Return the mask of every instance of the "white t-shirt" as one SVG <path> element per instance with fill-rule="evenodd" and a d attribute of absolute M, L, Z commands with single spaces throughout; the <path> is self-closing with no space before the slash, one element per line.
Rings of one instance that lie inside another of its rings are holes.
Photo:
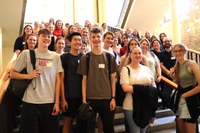
<path fill-rule="evenodd" d="M 63 71 L 61 63 L 60 56 L 56 53 L 52 51 L 44 52 L 46 53 L 41 52 L 37 49 L 35 50 L 36 60 L 36 68 L 41 68 L 40 73 L 41 71 L 41 73 L 39 77 L 32 80 L 32 81 L 25 92 L 22 100 L 28 103 L 41 104 L 50 103 L 54 103 L 55 95 L 56 75 L 58 73 Z M 29 50 L 24 50 L 19 56 L 16 61 L 15 65 L 14 65 L 13 69 L 19 72 L 23 70 L 25 68 L 27 68 L 27 72 L 29 73 L 33 70 L 32 65 L 30 59 L 30 55 Z"/>
<path fill-rule="evenodd" d="M 109 50 L 107 50 L 103 48 L 103 51 L 107 52 L 108 53 L 109 53 L 115 57 L 115 62 L 116 60 L 117 65 L 119 65 L 120 59 L 119 55 L 116 53 L 115 55 L 114 52 L 112 48 L 109 48 Z"/>
<path fill-rule="evenodd" d="M 149 66 L 150 69 L 154 75 L 155 80 L 157 76 L 156 68 L 157 62 L 159 65 L 160 62 L 157 56 L 154 54 L 153 53 L 151 54 L 149 50 L 146 55 L 143 56 L 146 56 Z"/>
<path fill-rule="evenodd" d="M 132 85 L 136 84 L 145 85 L 154 84 L 154 80 L 153 75 L 151 71 L 148 67 L 142 65 L 141 64 L 139 69 L 135 69 L 131 68 L 128 64 L 127 66 L 130 70 L 130 77 L 128 74 L 128 69 L 125 67 L 122 68 L 120 76 L 120 84 L 128 84 Z M 126 94 L 123 104 L 123 109 L 128 110 L 133 110 L 133 106 L 132 93 L 126 93 Z"/>

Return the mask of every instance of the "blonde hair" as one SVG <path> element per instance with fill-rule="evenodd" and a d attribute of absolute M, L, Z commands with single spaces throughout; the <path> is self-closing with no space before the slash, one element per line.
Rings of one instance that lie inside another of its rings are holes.
<path fill-rule="evenodd" d="M 127 64 L 126 65 L 130 64 L 132 60 L 131 59 L 130 54 L 132 53 L 133 49 L 138 48 L 141 50 L 142 49 L 138 46 L 134 46 L 130 51 L 128 55 Z"/>

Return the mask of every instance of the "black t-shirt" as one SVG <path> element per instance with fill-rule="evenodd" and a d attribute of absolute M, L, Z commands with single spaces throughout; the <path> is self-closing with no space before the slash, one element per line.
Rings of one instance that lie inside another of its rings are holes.
<path fill-rule="evenodd" d="M 162 52 L 157 52 L 154 50 L 151 51 L 157 56 L 160 61 L 161 59 L 160 60 L 161 56 Z"/>
<path fill-rule="evenodd" d="M 55 51 L 55 45 L 54 47 L 55 43 L 54 45 L 55 41 L 55 37 L 53 35 L 51 38 L 51 42 L 48 48 L 50 51 Z"/>
<path fill-rule="evenodd" d="M 167 52 L 166 50 L 162 52 L 160 56 L 160 62 L 163 63 L 164 67 L 165 66 L 169 71 L 170 69 L 171 68 L 175 65 L 176 61 L 176 60 L 172 53 L 172 49 L 170 52 Z"/>
<path fill-rule="evenodd" d="M 17 50 L 23 51 L 24 49 L 25 41 L 24 37 L 20 36 L 15 40 L 14 47 L 13 53 L 14 52 Z"/>
<path fill-rule="evenodd" d="M 80 59 L 82 56 L 81 52 L 78 56 L 75 56 L 70 53 L 65 53 L 61 55 L 61 60 L 64 71 L 64 79 L 65 93 L 65 97 L 68 98 L 81 98 L 82 96 L 81 89 L 82 91 L 82 76 L 83 75 L 77 74 L 77 70 Z"/>

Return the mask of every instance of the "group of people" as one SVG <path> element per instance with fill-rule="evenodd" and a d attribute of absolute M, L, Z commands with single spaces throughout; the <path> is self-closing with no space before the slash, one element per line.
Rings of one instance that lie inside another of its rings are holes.
<path fill-rule="evenodd" d="M 198 66 L 196 62 L 186 59 L 185 55 L 187 51 L 186 46 L 182 44 L 176 44 L 172 47 L 172 41 L 165 33 L 161 33 L 158 38 L 147 31 L 143 37 L 140 36 L 138 30 L 129 28 L 125 32 L 118 30 L 112 32 L 106 30 L 106 23 L 102 24 L 103 29 L 97 25 L 93 25 L 87 20 L 84 26 L 78 24 L 72 25 L 66 25 L 64 29 L 62 20 L 57 20 L 54 25 L 54 20 L 50 19 L 49 23 L 45 24 L 44 28 L 37 30 L 30 25 L 24 27 L 22 35 L 17 38 L 14 45 L 14 52 L 19 55 L 13 67 L 10 72 L 10 77 L 14 79 L 33 79 L 26 90 L 22 100 L 22 115 L 20 129 L 21 133 L 55 133 L 59 132 L 59 115 L 61 111 L 64 118 L 62 133 L 70 133 L 72 130 L 72 125 L 78 109 L 82 104 L 89 103 L 91 109 L 95 115 L 99 117 L 98 122 L 98 131 L 106 133 L 114 133 L 114 117 L 116 106 L 116 88 L 117 90 L 116 81 L 120 82 L 122 88 L 125 93 L 125 96 L 122 107 L 124 112 L 126 132 L 131 133 L 145 133 L 147 127 L 155 118 L 155 112 L 157 108 L 158 96 L 162 99 L 162 108 L 169 107 L 169 100 L 171 92 L 170 86 L 161 83 L 161 75 L 165 76 L 169 79 L 175 81 L 180 87 L 178 88 L 180 95 L 174 111 L 178 119 L 176 119 L 180 133 L 196 133 L 196 123 L 199 116 L 198 103 L 200 92 L 200 74 Z M 36 68 L 34 71 L 31 65 L 29 50 L 26 49 L 34 49 L 36 56 Z M 26 68 L 28 74 L 21 74 L 20 71 Z M 198 99 L 192 105 L 188 105 L 192 101 L 189 99 Z M 170 92 L 164 95 L 165 90 Z M 140 116 L 145 114 L 145 118 Z M 92 129 L 94 133 L 96 129 Z M 144 113 L 148 111 L 148 114 Z"/>

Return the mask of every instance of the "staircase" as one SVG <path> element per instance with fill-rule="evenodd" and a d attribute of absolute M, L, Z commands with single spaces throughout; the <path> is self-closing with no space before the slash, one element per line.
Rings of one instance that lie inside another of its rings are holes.
<path fill-rule="evenodd" d="M 169 133 L 173 133 L 177 132 L 175 130 L 176 126 L 175 121 L 175 116 L 173 112 L 169 109 L 158 109 L 156 112 L 156 118 L 153 125 L 147 127 L 147 133 L 163 133 L 161 132 Z M 114 127 L 115 133 L 125 133 L 124 116 L 123 111 L 121 107 L 117 107 L 116 110 L 114 123 Z M 20 125 L 20 121 L 21 115 L 17 116 L 18 124 L 18 128 L 14 129 L 13 132 L 14 133 L 20 133 L 19 129 Z M 60 129 L 62 129 L 63 123 L 63 119 L 64 118 L 60 117 Z M 21 105 L 20 108 L 22 108 Z M 74 122 L 73 126 L 75 124 Z M 61 130 L 60 133 L 62 133 Z M 199 125 L 200 127 L 200 124 Z"/>
<path fill-rule="evenodd" d="M 160 109 L 156 111 L 156 118 L 154 122 L 153 126 L 148 126 L 147 129 L 147 133 L 151 133 L 153 132 L 160 131 L 168 129 L 175 129 L 175 120 L 174 122 L 175 118 L 174 113 L 169 109 Z M 121 107 L 117 107 L 116 111 L 114 125 L 115 123 L 115 133 L 125 133 L 124 119 L 124 115 L 122 111 L 122 108 Z"/>

